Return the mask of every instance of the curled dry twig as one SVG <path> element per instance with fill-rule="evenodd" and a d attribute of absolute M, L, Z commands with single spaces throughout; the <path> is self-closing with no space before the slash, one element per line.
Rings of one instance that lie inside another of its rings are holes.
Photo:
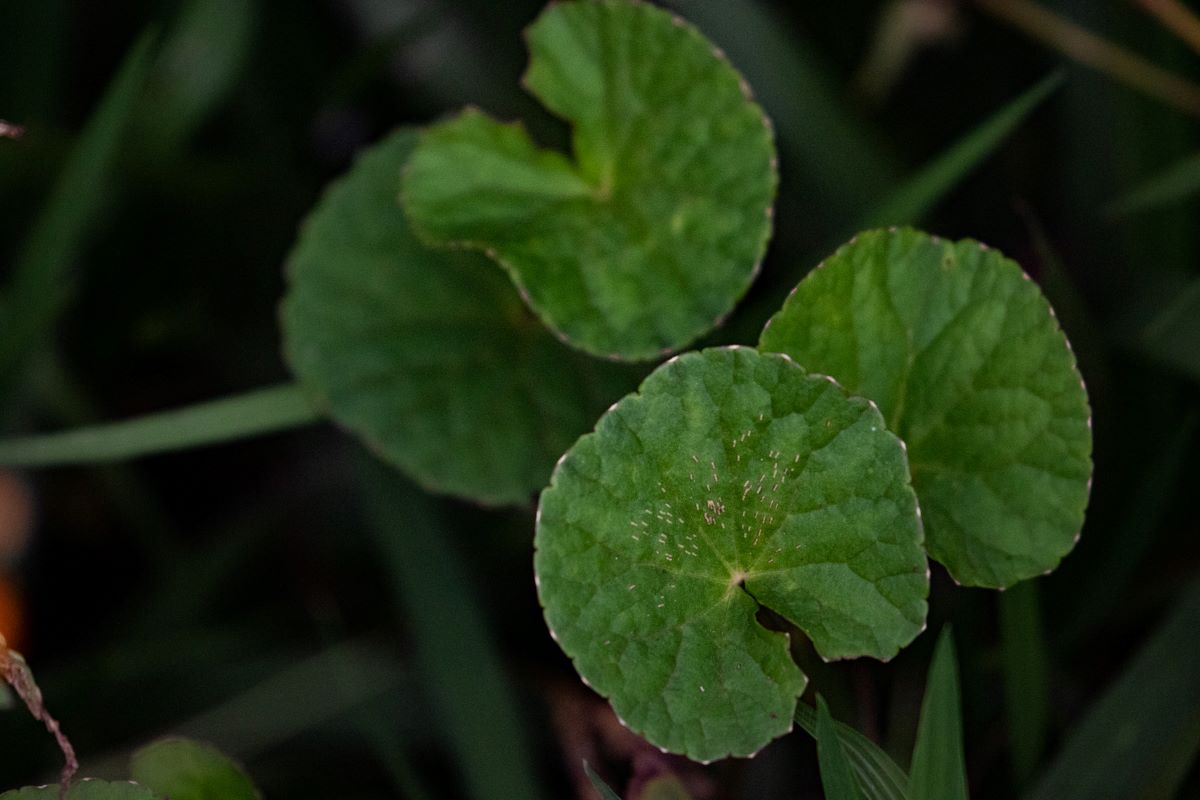
<path fill-rule="evenodd" d="M 64 766 L 60 775 L 60 800 L 65 797 L 71 782 L 79 766 L 73 747 L 61 728 L 58 722 L 46 709 L 41 692 L 28 665 L 20 654 L 8 648 L 5 638 L 0 633 L 0 677 L 9 684 L 25 704 L 33 716 L 42 722 L 54 737 L 64 757 Z"/>

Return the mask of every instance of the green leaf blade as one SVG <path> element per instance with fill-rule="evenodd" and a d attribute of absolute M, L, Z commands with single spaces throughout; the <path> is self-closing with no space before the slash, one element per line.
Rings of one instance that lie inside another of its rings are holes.
<path fill-rule="evenodd" d="M 134 780 L 156 794 L 176 800 L 260 800 L 261 795 L 241 767 L 211 745 L 182 738 L 168 738 L 153 743 L 136 751 L 131 760 L 131 774 Z"/>
<path fill-rule="evenodd" d="M 817 711 L 816 734 L 821 779 L 827 800 L 862 800 L 863 795 L 860 791 L 846 754 L 843 750 L 839 734 L 824 699 L 818 696 L 817 701 Z"/>
<path fill-rule="evenodd" d="M 968 796 L 962 734 L 962 728 L 958 674 L 952 635 L 948 629 L 939 637 L 929 671 L 910 773 L 909 800 L 967 800 Z"/>
<path fill-rule="evenodd" d="M 130 782 L 109 782 L 91 779 L 74 782 L 66 795 L 66 800 L 160 800 L 157 796 L 146 788 Z M 0 800 L 60 800 L 60 788 L 57 783 L 49 786 L 29 787 L 13 790 L 0 794 Z"/>
<path fill-rule="evenodd" d="M 760 602 L 804 628 L 824 657 L 890 657 L 923 628 L 928 581 L 919 523 L 902 450 L 868 402 L 850 399 L 833 381 L 808 374 L 785 358 L 736 347 L 693 352 L 673 359 L 649 376 L 639 391 L 616 404 L 561 460 L 539 505 L 535 565 L 548 626 L 586 681 L 607 698 L 627 725 L 661 747 L 701 760 L 752 753 L 790 728 L 797 697 L 807 681 L 788 656 L 786 636 L 762 628 L 754 618 Z"/>
<path fill-rule="evenodd" d="M 845 753 L 854 771 L 858 785 L 868 800 L 908 800 L 908 777 L 900 767 L 875 743 L 853 728 L 840 722 L 833 721 Z M 804 703 L 797 703 L 795 723 L 815 739 L 817 735 L 816 710 Z"/>
<path fill-rule="evenodd" d="M 524 503 L 546 481 L 553 463 L 611 398 L 623 393 L 630 382 L 616 366 L 591 362 L 558 342 L 532 319 L 503 275 L 482 256 L 431 250 L 415 238 L 397 201 L 400 172 L 416 142 L 416 133 L 402 130 L 365 152 L 347 176 L 336 182 L 310 216 L 288 261 L 289 288 L 281 312 L 286 357 L 310 401 L 428 489 L 494 504 Z"/>
<path fill-rule="evenodd" d="M 528 30 L 531 61 L 524 81 L 537 98 L 573 125 L 574 163 L 556 153 L 537 150 L 522 128 L 498 124 L 474 110 L 428 130 L 406 173 L 403 197 L 413 224 L 432 242 L 463 245 L 484 251 L 503 264 L 539 317 L 576 347 L 600 355 L 642 361 L 679 348 L 711 329 L 746 291 L 755 274 L 771 231 L 770 209 L 777 183 L 773 138 L 762 111 L 749 99 L 743 80 L 695 29 L 648 4 L 619 0 L 553 4 Z"/>
<path fill-rule="evenodd" d="M 1091 427 L 1087 396 L 1072 353 L 1046 299 L 1015 263 L 973 241 L 949 242 L 908 229 L 861 233 L 800 283 L 782 309 L 768 323 L 759 342 L 760 350 L 786 353 L 810 369 L 831 375 L 853 393 L 876 401 L 892 429 L 906 442 L 916 489 L 925 519 L 928 551 L 962 584 L 1001 587 L 1052 570 L 1074 545 L 1083 521 L 1091 476 Z"/>

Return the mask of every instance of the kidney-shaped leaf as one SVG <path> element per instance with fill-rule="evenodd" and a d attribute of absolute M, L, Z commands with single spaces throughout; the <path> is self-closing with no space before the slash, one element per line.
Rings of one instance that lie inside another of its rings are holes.
<path fill-rule="evenodd" d="M 154 742 L 135 752 L 131 760 L 131 773 L 136 782 L 171 800 L 257 800 L 262 796 L 242 769 L 228 757 L 212 746 L 183 738 L 169 738 Z"/>
<path fill-rule="evenodd" d="M 1091 427 L 1086 393 L 1069 346 L 1044 296 L 1015 263 L 974 241 L 950 242 L 908 229 L 862 233 L 805 278 L 762 333 L 760 350 L 788 354 L 809 369 L 832 375 L 851 392 L 875 400 L 893 430 L 907 443 L 913 481 L 926 520 L 928 552 L 963 584 L 1002 587 L 1053 569 L 1073 546 L 1082 524 L 1090 484 Z"/>
<path fill-rule="evenodd" d="M 398 204 L 399 171 L 415 144 L 415 133 L 402 130 L 364 153 L 347 177 L 336 182 L 307 220 L 288 262 L 289 291 L 281 309 L 285 349 L 290 366 L 316 404 L 427 488 L 492 503 L 522 503 L 544 484 L 556 459 L 605 405 L 631 385 L 616 374 L 617 366 L 593 362 L 558 342 L 529 314 L 502 273 L 480 255 L 432 250 L 415 239 Z"/>
<path fill-rule="evenodd" d="M 869 401 L 851 398 L 830 379 L 808 374 L 784 356 L 760 354 L 748 348 L 724 348 L 686 354 L 659 367 L 634 394 L 621 400 L 563 458 L 542 495 L 537 526 L 535 566 L 547 624 L 584 679 L 608 699 L 627 725 L 659 746 L 701 760 L 752 753 L 791 727 L 797 697 L 807 681 L 789 657 L 787 635 L 767 630 L 755 619 L 761 603 L 801 627 L 824 657 L 891 656 L 917 634 L 924 624 L 928 578 L 920 525 L 902 447 Z"/>
<path fill-rule="evenodd" d="M 777 181 L 772 133 L 760 108 L 750 100 L 745 83 L 714 46 L 691 26 L 652 5 L 626 0 L 552 4 L 527 31 L 531 60 L 524 82 L 546 107 L 573 124 L 574 160 L 536 147 L 520 125 L 504 125 L 473 109 L 426 131 L 407 172 L 404 193 L 407 210 L 417 229 L 434 242 L 457 243 L 485 250 L 503 264 L 541 319 L 582 350 L 629 359 L 645 359 L 682 346 L 714 327 L 748 288 L 770 235 L 770 209 Z"/>
<path fill-rule="evenodd" d="M 66 800 L 158 800 L 157 796 L 147 789 L 132 782 L 111 782 L 89 779 L 74 782 L 66 796 Z M 0 794 L 0 800 L 60 800 L 60 788 L 57 783 L 49 786 L 29 787 L 13 790 Z"/>

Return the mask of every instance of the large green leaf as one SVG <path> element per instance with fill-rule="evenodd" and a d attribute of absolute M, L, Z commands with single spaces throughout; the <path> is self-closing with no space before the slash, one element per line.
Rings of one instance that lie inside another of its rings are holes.
<path fill-rule="evenodd" d="M 427 130 L 408 168 L 403 196 L 413 224 L 430 240 L 482 249 L 503 264 L 541 319 L 577 346 L 592 353 L 644 360 L 684 345 L 714 327 L 748 288 L 771 232 L 770 209 L 777 182 L 771 129 L 738 74 L 697 30 L 658 8 L 629 0 L 552 4 L 527 31 L 531 59 L 524 83 L 548 109 L 572 123 L 574 159 L 537 148 L 521 126 L 502 124 L 474 110 Z"/>
<path fill-rule="evenodd" d="M 957 667 L 952 636 L 948 628 L 940 636 L 935 649 L 926 684 L 910 773 L 909 800 L 967 800 L 968 796 L 962 733 L 961 706 Z"/>
<path fill-rule="evenodd" d="M 159 795 L 175 800 L 258 800 L 261 795 L 245 773 L 235 762 L 210 745 L 183 738 L 169 738 L 157 741 L 138 750 L 131 758 L 131 774 L 134 780 Z"/>
<path fill-rule="evenodd" d="M 876 401 L 892 429 L 906 442 L 915 486 L 925 518 L 928 552 L 963 584 L 1002 587 L 1053 569 L 1073 546 L 1082 524 L 1090 483 L 1091 428 L 1087 397 L 1069 345 L 1043 295 L 1014 262 L 974 241 L 951 242 L 908 229 L 862 233 L 805 278 L 763 331 L 759 349 L 789 354 L 808 369 L 832 375 L 852 392 Z"/>
<path fill-rule="evenodd" d="M 601 385 L 617 368 L 593 363 L 556 341 L 528 313 L 502 274 L 482 256 L 430 250 L 414 238 L 396 201 L 400 170 L 415 143 L 415 134 L 402 130 L 364 153 L 348 176 L 335 183 L 305 224 L 288 262 L 289 290 L 281 311 L 286 353 L 290 365 L 315 404 L 427 488 L 493 503 L 525 502 L 546 481 L 555 460 L 607 403 L 624 392 L 625 383 L 607 390 Z"/>
<path fill-rule="evenodd" d="M 130 782 L 109 782 L 86 779 L 74 783 L 66 795 L 66 800 L 159 800 L 156 795 L 145 788 Z M 57 783 L 49 786 L 29 787 L 0 793 L 0 800 L 60 800 L 60 788 Z"/>
<path fill-rule="evenodd" d="M 754 617 L 761 603 L 804 629 L 824 658 L 891 657 L 923 628 L 928 582 L 920 525 L 902 448 L 872 404 L 851 398 L 831 380 L 807 373 L 785 357 L 734 347 L 685 354 L 658 368 L 634 394 L 619 402 L 563 457 L 540 501 L 534 564 L 549 627 L 586 681 L 607 698 L 627 725 L 661 747 L 701 760 L 752 753 L 790 728 L 797 697 L 807 680 L 789 657 L 786 636 L 763 628 Z"/>

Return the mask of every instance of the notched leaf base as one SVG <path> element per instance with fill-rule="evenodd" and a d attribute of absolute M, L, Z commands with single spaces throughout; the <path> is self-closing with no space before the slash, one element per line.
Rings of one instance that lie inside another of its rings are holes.
<path fill-rule="evenodd" d="M 756 619 L 764 606 L 803 629 L 824 657 L 891 656 L 922 629 L 928 583 L 920 527 L 901 443 L 885 429 L 877 410 L 864 400 L 850 399 L 832 380 L 810 375 L 784 356 L 760 354 L 747 348 L 721 348 L 676 357 L 655 371 L 636 394 L 621 400 L 561 461 L 539 505 L 535 565 L 548 624 L 586 681 L 607 698 L 629 726 L 659 746 L 701 760 L 753 753 L 787 729 L 806 679 L 790 658 L 787 634 L 765 628 Z"/>

